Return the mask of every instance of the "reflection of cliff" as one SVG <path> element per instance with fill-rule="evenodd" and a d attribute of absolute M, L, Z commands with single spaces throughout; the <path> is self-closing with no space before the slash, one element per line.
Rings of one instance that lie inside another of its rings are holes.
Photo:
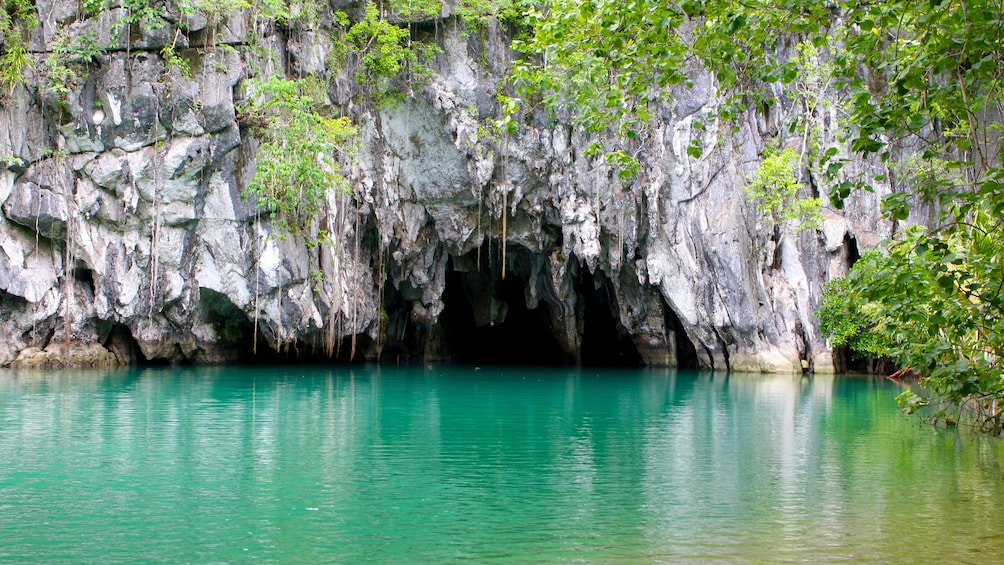
<path fill-rule="evenodd" d="M 770 561 L 904 561 L 919 550 L 938 563 L 979 548 L 982 561 L 999 563 L 1004 554 L 997 517 L 1004 494 L 1004 446 L 993 438 L 944 433 L 901 417 L 894 408 L 897 387 L 884 380 L 598 369 L 342 368 L 338 370 L 282 367 L 270 369 L 165 369 L 104 373 L 15 373 L 0 378 L 0 473 L 5 479 L 5 552 L 33 562 L 58 562 L 72 549 L 73 560 L 136 562 L 143 555 L 169 555 L 182 561 L 237 562 L 249 557 L 271 562 L 298 562 L 306 555 L 356 562 L 392 562 L 403 554 L 418 562 L 447 562 L 493 555 L 539 561 L 542 556 L 603 562 Z M 930 537 L 933 526 L 951 535 Z"/>
<path fill-rule="evenodd" d="M 361 126 L 363 144 L 356 163 L 346 171 L 354 196 L 329 195 L 324 212 L 335 246 L 269 239 L 270 227 L 240 195 L 254 172 L 256 142 L 237 117 L 250 67 L 296 76 L 314 73 L 327 76 L 328 33 L 292 27 L 254 26 L 239 12 L 211 35 L 218 48 L 200 47 L 211 34 L 204 21 L 188 22 L 190 78 L 165 64 L 160 49 L 179 36 L 173 25 L 132 38 L 130 48 L 101 52 L 79 87 L 60 102 L 46 92 L 41 65 L 0 107 L 0 155 L 16 157 L 0 174 L 0 327 L 7 338 L 0 346 L 0 364 L 8 364 L 29 347 L 54 349 L 70 342 L 107 345 L 125 359 L 165 362 L 222 362 L 243 359 L 283 342 L 291 357 L 321 352 L 333 342 L 340 355 L 397 360 L 471 360 L 463 334 L 497 326 L 507 338 L 485 334 L 510 361 L 520 361 L 520 335 L 548 346 L 525 360 L 674 365 L 775 371 L 832 370 L 833 360 L 812 316 L 827 278 L 844 272 L 852 243 L 875 244 L 887 228 L 875 228 L 878 195 L 855 195 L 845 211 L 828 210 L 821 231 L 798 234 L 759 227 L 740 190 L 768 138 L 776 135 L 785 107 L 744 115 L 734 136 L 693 124 L 710 118 L 718 97 L 711 78 L 695 70 L 693 84 L 662 109 L 638 151 L 644 170 L 625 185 L 601 158 L 586 155 L 591 135 L 531 114 L 510 137 L 487 136 L 485 125 L 499 114 L 493 95 L 508 58 L 505 39 L 495 32 L 470 37 L 448 21 L 420 33 L 443 48 L 432 64 L 432 78 L 399 104 L 382 108 L 358 100 L 349 76 L 330 76 L 329 104 Z M 52 48 L 56 32 L 116 42 L 108 14 L 63 25 L 77 13 L 75 1 L 38 2 L 44 17 L 31 47 L 41 54 Z M 258 60 L 241 46 L 261 31 L 260 41 L 285 67 Z M 686 155 L 686 148 L 699 137 L 707 150 L 699 160 Z"/>

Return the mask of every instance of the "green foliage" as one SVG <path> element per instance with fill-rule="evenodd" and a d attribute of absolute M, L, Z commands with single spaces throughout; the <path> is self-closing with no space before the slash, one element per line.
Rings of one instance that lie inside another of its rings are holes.
<path fill-rule="evenodd" d="M 309 278 L 311 285 L 312 290 L 316 293 L 320 293 L 321 292 L 324 276 L 323 278 L 324 272 L 318 269 L 312 269 L 309 274 Z"/>
<path fill-rule="evenodd" d="M 22 41 L 16 40 L 10 40 L 0 55 L 0 86 L 12 92 L 15 86 L 24 80 L 24 71 L 31 63 L 27 49 Z"/>
<path fill-rule="evenodd" d="M 683 66 L 687 45 L 676 32 L 685 17 L 673 4 L 641 0 L 598 0 L 587 2 L 547 2 L 542 11 L 528 6 L 525 17 L 531 28 L 527 35 L 513 44 L 523 55 L 513 72 L 515 93 L 522 103 L 540 103 L 546 111 L 556 111 L 560 108 L 572 109 L 574 122 L 589 132 L 609 130 L 625 138 L 636 137 L 651 118 L 649 103 L 669 94 L 665 87 L 686 82 Z"/>
<path fill-rule="evenodd" d="M 499 132 L 510 135 L 515 134 L 518 128 L 518 114 L 520 106 L 520 100 L 514 97 L 508 96 L 500 92 L 496 96 L 501 108 L 501 117 L 496 120 L 495 127 Z"/>
<path fill-rule="evenodd" d="M 190 17 L 197 11 L 206 17 L 208 25 L 213 28 L 223 23 L 226 18 L 231 16 L 240 10 L 252 8 L 254 4 L 247 0 L 181 0 L 178 4 L 179 11 L 184 15 Z M 269 10 L 270 14 L 274 16 L 278 15 L 275 10 Z"/>
<path fill-rule="evenodd" d="M 126 12 L 112 23 L 113 30 L 119 30 L 129 27 L 134 24 L 138 24 L 145 29 L 152 30 L 160 29 L 166 25 L 166 19 L 165 4 L 156 0 L 121 0 L 118 5 Z M 109 3 L 113 0 L 106 0 L 105 11 L 113 6 Z"/>
<path fill-rule="evenodd" d="M 789 43 L 802 37 L 806 45 L 823 48 L 831 43 L 828 34 L 842 10 L 854 0 L 833 2 L 826 0 L 756 0 L 741 3 L 724 0 L 695 0 L 681 3 L 681 9 L 689 19 L 697 23 L 692 44 L 692 54 L 714 73 L 726 97 L 718 113 L 727 119 L 734 117 L 749 109 L 773 105 L 775 101 L 770 86 L 777 83 L 793 86 L 789 91 L 799 91 L 798 84 L 810 75 L 803 66 L 805 47 L 798 49 L 799 55 L 786 60 L 778 56 Z"/>
<path fill-rule="evenodd" d="M 256 18 L 260 20 L 273 21 L 284 24 L 289 22 L 293 16 L 290 3 L 285 0 L 255 0 L 252 7 L 256 14 Z"/>
<path fill-rule="evenodd" d="M 210 27 L 215 28 L 222 24 L 225 20 L 242 10 L 249 10 L 255 20 L 273 22 L 286 25 L 292 22 L 316 22 L 319 16 L 319 3 L 311 0 L 175 0 L 181 13 L 189 17 L 197 11 L 205 16 Z"/>
<path fill-rule="evenodd" d="M 821 329 L 835 345 L 846 345 L 857 352 L 890 359 L 922 376 L 927 387 L 952 407 L 966 406 L 975 425 L 981 430 L 1000 433 L 1002 426 L 1001 414 L 992 407 L 1004 400 L 1004 383 L 1000 363 L 1004 350 L 1004 298 L 1001 294 L 1004 258 L 998 236 L 983 228 L 999 221 L 981 213 L 974 217 L 974 224 L 981 227 L 976 233 L 930 234 L 917 225 L 909 228 L 903 237 L 889 244 L 886 249 L 866 252 L 844 279 L 836 279 L 827 286 L 820 313 Z M 931 400 L 904 398 L 904 408 L 914 408 Z"/>
<path fill-rule="evenodd" d="M 347 118 L 329 117 L 323 114 L 324 108 L 320 99 L 309 94 L 323 91 L 310 79 L 294 81 L 273 77 L 263 81 L 250 81 L 250 104 L 241 110 L 242 119 L 253 124 L 262 141 L 258 152 L 256 173 L 245 194 L 254 200 L 259 210 L 270 212 L 278 237 L 302 237 L 314 242 L 326 240 L 328 234 L 317 230 L 316 218 L 329 191 L 350 191 L 349 187 L 341 172 L 341 162 L 355 153 L 357 131 Z"/>
<path fill-rule="evenodd" d="M 47 91 L 57 95 L 64 101 L 70 92 L 80 87 L 82 81 L 87 75 L 88 67 L 103 50 L 93 32 L 74 37 L 59 34 L 50 47 L 50 52 L 46 58 L 47 76 L 45 87 Z"/>
<path fill-rule="evenodd" d="M 387 3 L 390 12 L 405 21 L 422 21 L 438 17 L 441 13 L 442 7 L 440 0 L 389 0 Z"/>
<path fill-rule="evenodd" d="M 24 81 L 24 71 L 32 63 L 27 48 L 28 35 L 38 23 L 34 2 L 30 0 L 0 0 L 0 31 L 4 38 L 4 43 L 0 45 L 0 87 L 12 93 L 15 86 Z"/>
<path fill-rule="evenodd" d="M 0 167 L 6 169 L 19 168 L 24 167 L 26 163 L 21 158 L 11 155 L 2 155 L 0 158 Z"/>
<path fill-rule="evenodd" d="M 830 345 L 847 347 L 857 356 L 867 355 L 878 358 L 890 356 L 890 334 L 885 333 L 885 329 L 892 320 L 887 319 L 881 305 L 862 296 L 857 283 L 869 277 L 874 273 L 876 264 L 880 263 L 884 256 L 880 251 L 872 249 L 865 252 L 850 276 L 833 279 L 826 284 L 821 307 L 817 314 L 820 321 L 821 333 L 830 336 Z"/>
<path fill-rule="evenodd" d="M 776 145 L 765 149 L 762 161 L 758 167 L 754 177 L 743 189 L 745 195 L 754 205 L 768 227 L 772 227 L 794 219 L 799 221 L 798 231 L 818 228 L 822 221 L 821 208 L 821 200 L 817 198 L 800 198 L 799 193 L 803 187 L 798 178 L 801 159 L 799 154 L 789 146 L 778 152 Z"/>
<path fill-rule="evenodd" d="M 698 61 L 715 72 L 719 83 L 729 97 L 717 109 L 718 116 L 731 119 L 748 106 L 752 81 L 742 79 L 750 71 L 776 70 L 779 36 L 785 28 L 771 3 L 754 1 L 749 9 L 732 2 L 718 1 L 672 3 L 643 0 L 598 0 L 565 2 L 552 0 L 538 8 L 528 7 L 524 15 L 530 30 L 513 44 L 522 55 L 511 76 L 518 105 L 506 111 L 507 118 L 524 109 L 540 106 L 544 111 L 570 113 L 573 123 L 589 132 L 607 132 L 623 139 L 642 139 L 652 126 L 654 103 L 668 100 L 676 86 L 692 86 L 688 78 Z M 693 139 L 686 149 L 688 157 L 701 158 L 704 148 L 701 139 Z M 734 37 L 738 32 L 754 32 L 742 45 L 735 44 Z M 755 102 L 770 103 L 769 90 L 757 91 Z M 760 25 L 758 11 L 765 10 L 765 22 Z M 789 67 L 798 72 L 793 62 Z"/>
<path fill-rule="evenodd" d="M 528 22 L 525 16 L 539 4 L 533 0 L 461 0 L 455 9 L 455 13 L 468 27 L 480 28 L 486 26 L 489 20 L 493 19 L 516 26 L 520 30 L 527 31 Z"/>
<path fill-rule="evenodd" d="M 594 142 L 587 147 L 584 152 L 584 156 L 591 157 L 602 155 L 607 164 L 616 170 L 620 179 L 624 181 L 631 179 L 640 172 L 641 165 L 635 157 L 622 150 L 610 151 L 606 151 L 603 144 L 599 142 Z"/>
<path fill-rule="evenodd" d="M 367 5 L 365 18 L 351 27 L 346 34 L 346 40 L 355 48 L 362 62 L 357 70 L 357 78 L 360 83 L 368 85 L 372 88 L 386 87 L 388 80 L 397 76 L 406 64 L 415 60 L 415 55 L 406 47 L 409 35 L 407 30 L 389 23 L 380 17 L 374 4 Z"/>
<path fill-rule="evenodd" d="M 366 7 L 364 19 L 352 25 L 345 14 L 340 14 L 335 18 L 339 24 L 335 38 L 333 51 L 329 62 L 330 66 L 338 68 L 349 66 L 363 94 L 382 104 L 400 99 L 404 93 L 395 83 L 396 81 L 419 80 L 426 78 L 428 71 L 418 63 L 420 56 L 431 56 L 435 49 L 435 45 L 411 42 L 409 30 L 390 23 L 381 17 L 375 4 L 369 3 Z"/>
<path fill-rule="evenodd" d="M 888 245 L 887 253 L 851 271 L 849 278 L 854 294 L 874 302 L 887 318 L 884 328 L 890 343 L 888 357 L 922 375 L 925 386 L 984 431 L 1000 433 L 1003 427 L 998 404 L 1004 394 L 1004 374 L 999 361 L 1004 343 L 1001 266 L 1004 262 L 1004 174 L 999 116 L 1004 108 L 1004 44 L 999 40 L 1003 19 L 999 2 L 901 1 L 855 6 L 846 12 L 847 29 L 841 34 L 845 48 L 835 55 L 835 72 L 849 93 L 850 146 L 853 151 L 890 161 L 898 139 L 920 146 L 914 157 L 892 166 L 899 172 L 897 190 L 883 199 L 883 209 L 893 219 L 906 220 L 917 202 L 927 203 L 937 211 L 934 229 L 911 228 Z M 931 399 L 904 398 L 902 406 L 908 410 Z"/>
<path fill-rule="evenodd" d="M 181 72 L 186 78 L 191 78 L 191 70 L 189 62 L 179 54 L 174 45 L 165 45 L 161 50 L 161 56 L 163 59 L 167 68 L 170 69 L 174 68 Z"/>
<path fill-rule="evenodd" d="M 86 13 L 93 15 L 118 7 L 124 9 L 124 14 L 114 22 L 113 29 L 117 31 L 137 23 L 147 30 L 159 29 L 168 24 L 167 8 L 170 1 L 183 17 L 177 26 L 182 29 L 187 29 L 186 19 L 198 12 L 205 16 L 211 29 L 223 24 L 224 20 L 242 10 L 249 10 L 256 21 L 267 21 L 286 24 L 293 20 L 300 21 L 313 20 L 317 18 L 317 3 L 310 0 L 124 0 L 83 0 L 83 8 Z"/>

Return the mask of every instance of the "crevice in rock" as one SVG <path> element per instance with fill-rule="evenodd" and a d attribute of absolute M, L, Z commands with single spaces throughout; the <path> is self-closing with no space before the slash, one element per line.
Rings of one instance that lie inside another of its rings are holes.
<path fill-rule="evenodd" d="M 710 369 L 712 371 L 716 371 L 715 362 L 715 358 L 713 354 L 711 349 L 701 340 L 701 346 L 705 353 L 707 360 L 708 366 L 702 368 Z"/>
<path fill-rule="evenodd" d="M 121 364 L 128 366 L 143 365 L 154 365 L 148 361 L 143 356 L 137 343 L 128 327 L 122 324 L 109 322 L 99 323 L 98 329 L 101 345 L 116 355 Z"/>
<path fill-rule="evenodd" d="M 848 347 L 843 345 L 833 346 L 833 355 L 834 369 L 840 373 L 860 373 L 871 374 L 874 369 L 874 360 L 869 357 L 856 357 Z M 856 238 L 849 233 L 845 233 L 843 240 L 844 258 L 848 272 L 861 257 Z"/>
<path fill-rule="evenodd" d="M 594 275 L 586 269 L 580 269 L 576 289 L 581 298 L 583 327 L 581 352 L 583 365 L 637 367 L 642 365 L 642 359 L 630 335 L 617 319 L 618 309 L 610 281 L 601 274 Z"/>
<path fill-rule="evenodd" d="M 695 370 L 699 368 L 699 359 L 695 345 L 687 335 L 685 330 L 678 316 L 669 304 L 664 304 L 665 326 L 672 335 L 674 342 L 676 357 L 676 365 L 678 369 Z"/>
<path fill-rule="evenodd" d="M 93 271 L 85 267 L 80 267 L 78 266 L 72 270 L 72 276 L 75 281 L 82 284 L 84 288 L 89 290 L 90 294 L 89 298 L 93 299 L 97 292 L 93 275 Z"/>
<path fill-rule="evenodd" d="M 727 371 L 731 371 L 731 363 L 728 349 L 728 345 L 726 341 L 718 330 L 718 329 L 713 327 L 712 330 L 716 338 L 721 349 L 725 365 L 724 370 Z"/>
<path fill-rule="evenodd" d="M 843 243 L 844 248 L 846 252 L 846 266 L 849 271 L 861 257 L 856 238 L 845 232 Z"/>
<path fill-rule="evenodd" d="M 41 350 L 47 348 L 52 341 L 55 335 L 55 329 L 50 327 L 45 330 L 44 336 L 42 337 L 38 346 Z"/>
<path fill-rule="evenodd" d="M 412 301 L 406 299 L 401 290 L 395 288 L 391 285 L 386 285 L 384 290 L 382 310 L 380 314 L 383 318 L 382 343 L 375 352 L 376 360 L 385 363 L 393 363 L 398 364 L 422 361 L 425 345 L 428 340 L 426 329 L 412 322 L 411 318 L 412 306 Z M 405 281 L 402 285 L 408 290 L 413 291 Z"/>

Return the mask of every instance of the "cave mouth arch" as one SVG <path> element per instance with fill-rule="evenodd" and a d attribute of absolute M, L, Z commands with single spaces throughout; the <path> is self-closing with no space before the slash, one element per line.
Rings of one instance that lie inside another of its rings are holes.
<path fill-rule="evenodd" d="M 527 306 L 526 293 L 528 286 L 527 275 L 508 270 L 504 279 L 501 273 L 501 260 L 487 244 L 482 247 L 481 262 L 479 266 L 476 250 L 460 258 L 450 258 L 447 267 L 445 288 L 443 296 L 444 310 L 440 320 L 444 342 L 450 361 L 462 364 L 553 366 L 569 364 L 575 362 L 564 350 L 554 335 L 547 306 L 541 300 L 534 309 Z"/>
<path fill-rule="evenodd" d="M 644 365 L 631 337 L 617 321 L 617 306 L 611 284 L 602 274 L 595 276 L 574 263 L 570 265 L 574 300 L 562 304 L 550 288 L 550 277 L 546 272 L 547 258 L 514 243 L 508 246 L 504 278 L 501 255 L 497 246 L 487 241 L 481 248 L 448 260 L 443 298 L 444 310 L 439 321 L 445 358 L 452 362 L 464 364 L 548 366 L 573 365 L 616 367 L 639 367 Z M 571 316 L 578 330 L 577 344 L 559 334 L 567 329 L 555 328 L 556 320 Z"/>

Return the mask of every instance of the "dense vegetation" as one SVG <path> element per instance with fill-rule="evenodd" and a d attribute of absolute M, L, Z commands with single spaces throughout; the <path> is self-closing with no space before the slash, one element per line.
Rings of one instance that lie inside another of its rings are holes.
<path fill-rule="evenodd" d="M 0 50 L 0 87 L 9 93 L 19 81 L 23 80 L 23 70 L 29 63 L 30 57 L 27 46 L 28 37 L 38 21 L 33 2 L 26 0 L 4 0 L 0 5 L 0 36 L 3 40 Z"/>

